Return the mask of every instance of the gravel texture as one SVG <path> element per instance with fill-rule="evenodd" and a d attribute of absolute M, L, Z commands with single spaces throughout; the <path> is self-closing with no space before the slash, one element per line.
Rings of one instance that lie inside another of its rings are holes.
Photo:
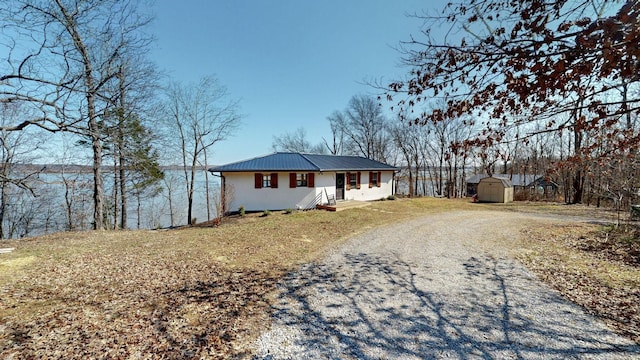
<path fill-rule="evenodd" d="M 282 283 L 272 324 L 255 343 L 256 359 L 566 359 L 640 359 L 640 347 L 630 340 L 616 335 L 601 322 L 586 314 L 581 308 L 562 299 L 559 294 L 548 288 L 517 262 L 509 258 L 499 244 L 517 237 L 522 224 L 531 221 L 551 221 L 523 214 L 478 212 L 457 212 L 428 216 L 401 224 L 375 229 L 355 237 L 318 263 L 304 265 Z"/>

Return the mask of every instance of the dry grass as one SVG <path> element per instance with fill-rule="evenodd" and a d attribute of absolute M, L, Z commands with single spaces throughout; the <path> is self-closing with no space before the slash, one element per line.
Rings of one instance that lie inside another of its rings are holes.
<path fill-rule="evenodd" d="M 619 236 L 619 232 L 611 232 L 611 228 L 586 224 L 526 228 L 524 239 L 518 258 L 537 274 L 540 278 L 572 301 L 586 309 L 590 313 L 602 319 L 619 332 L 640 343 L 640 263 L 638 259 L 640 252 L 640 240 L 637 236 L 633 238 Z"/>
<path fill-rule="evenodd" d="M 10 242 L 17 250 L 0 258 L 0 357 L 35 358 L 83 358 L 92 357 L 125 358 L 145 355 L 152 358 L 210 358 L 247 357 L 246 345 L 264 325 L 269 314 L 269 299 L 282 275 L 300 263 L 311 261 L 349 236 L 370 228 L 425 213 L 470 207 L 468 200 L 423 200 L 377 202 L 370 207 L 335 213 L 320 211 L 297 212 L 292 214 L 276 213 L 262 218 L 256 214 L 240 219 L 231 219 L 218 228 L 195 227 L 176 230 L 62 233 L 37 238 Z"/>
<path fill-rule="evenodd" d="M 277 213 L 264 217 L 254 214 L 241 218 L 232 218 L 217 228 L 198 227 L 173 230 L 63 233 L 31 239 L 6 242 L 17 249 L 12 254 L 0 254 L 0 358 L 131 358 L 248 358 L 247 345 L 268 320 L 270 299 L 280 278 L 298 264 L 314 260 L 352 235 L 374 227 L 430 213 L 459 210 L 554 211 L 549 205 L 498 205 L 472 204 L 467 200 L 425 199 L 381 201 L 370 206 L 336 213 L 320 211 L 295 212 L 291 214 Z M 529 249 L 527 260 L 549 256 L 542 251 L 561 252 L 557 247 L 541 243 L 542 250 L 526 245 Z M 638 283 L 630 283 L 636 290 Z M 564 266 L 560 261 L 553 266 Z"/>

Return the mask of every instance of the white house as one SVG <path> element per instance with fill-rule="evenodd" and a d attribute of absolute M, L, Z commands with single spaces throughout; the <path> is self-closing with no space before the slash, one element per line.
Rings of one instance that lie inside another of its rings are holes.
<path fill-rule="evenodd" d="M 281 152 L 238 162 L 210 168 L 210 172 L 220 174 L 222 191 L 226 206 L 225 212 L 236 211 L 242 206 L 247 211 L 294 209 L 310 209 L 319 204 L 326 204 L 331 201 L 354 200 L 366 201 L 382 199 L 393 194 L 394 174 L 398 169 L 387 164 L 357 156 L 338 156 Z"/>

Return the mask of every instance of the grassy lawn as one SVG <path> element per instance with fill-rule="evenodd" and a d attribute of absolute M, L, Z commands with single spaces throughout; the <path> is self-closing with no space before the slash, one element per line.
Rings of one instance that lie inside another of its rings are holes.
<path fill-rule="evenodd" d="M 372 228 L 426 214 L 458 210 L 482 211 L 488 208 L 502 211 L 575 212 L 578 208 L 536 204 L 497 205 L 471 204 L 468 200 L 424 199 L 374 202 L 371 206 L 335 213 L 320 211 L 295 212 L 291 214 L 277 213 L 264 217 L 254 214 L 241 218 L 232 218 L 217 228 L 204 227 L 151 231 L 118 231 L 61 233 L 37 238 L 2 242 L 0 247 L 16 247 L 16 252 L 0 255 L 0 357 L 31 358 L 146 358 L 152 353 L 157 358 L 210 358 L 247 357 L 247 345 L 268 321 L 270 300 L 279 279 L 298 264 L 314 260 L 352 235 Z M 565 256 L 592 259 L 593 252 L 573 249 L 565 238 L 577 239 L 598 230 L 597 225 L 580 227 L 551 229 L 552 236 L 546 236 L 545 229 L 528 228 L 525 238 L 514 251 L 524 262 L 543 275 L 557 267 L 566 270 L 569 278 L 574 270 L 581 274 L 592 265 L 576 260 L 577 270 L 566 266 Z M 612 269 L 610 276 L 594 270 L 589 276 L 598 276 L 599 282 L 634 296 L 625 300 L 639 303 L 638 284 L 640 273 L 638 267 L 602 258 L 598 266 Z M 618 311 L 617 316 L 638 324 L 639 313 L 630 318 Z M 626 334 L 634 336 L 632 325 L 624 330 Z M 558 261 L 541 261 L 553 256 L 559 256 Z"/>

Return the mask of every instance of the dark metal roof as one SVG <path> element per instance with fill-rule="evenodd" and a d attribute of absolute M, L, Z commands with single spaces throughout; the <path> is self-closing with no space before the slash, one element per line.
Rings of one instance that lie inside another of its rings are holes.
<path fill-rule="evenodd" d="M 377 161 L 356 156 L 346 156 L 324 155 L 292 153 L 283 153 L 279 152 L 273 154 L 233 163 L 214 167 L 209 169 L 210 172 L 247 172 L 270 171 L 362 171 L 397 171 L 397 168 Z"/>
<path fill-rule="evenodd" d="M 356 170 L 397 171 L 398 168 L 373 160 L 357 156 L 346 156 L 322 155 L 304 154 L 303 156 L 318 167 L 320 171 L 339 171 Z"/>

